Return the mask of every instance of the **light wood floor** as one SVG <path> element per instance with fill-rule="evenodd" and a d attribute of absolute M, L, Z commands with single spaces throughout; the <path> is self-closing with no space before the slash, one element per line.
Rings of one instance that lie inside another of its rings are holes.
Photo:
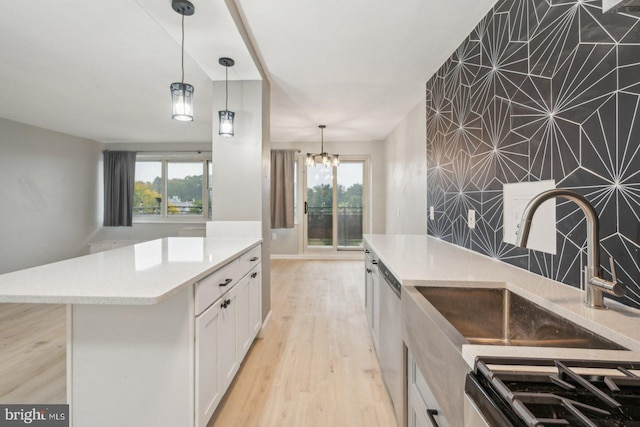
<path fill-rule="evenodd" d="M 396 427 L 391 403 L 383 384 L 374 350 L 369 335 L 363 306 L 364 288 L 363 261 L 310 261 L 274 260 L 271 265 L 272 315 L 263 332 L 263 336 L 255 342 L 221 407 L 208 427 L 240 426 L 245 427 L 352 427 L 365 426 Z"/>
<path fill-rule="evenodd" d="M 271 265 L 272 315 L 260 338 L 256 340 L 231 387 L 209 427 L 321 427 L 365 426 L 396 427 L 392 406 L 382 381 L 375 354 L 369 336 L 363 306 L 364 279 L 362 261 L 310 261 L 274 260 Z M 0 403 L 64 403 L 66 399 L 65 379 L 65 329 L 66 307 L 53 305 L 0 304 Z"/>
<path fill-rule="evenodd" d="M 66 402 L 66 305 L 19 304 L 0 304 L 0 404 L 35 403 L 52 404 Z"/>

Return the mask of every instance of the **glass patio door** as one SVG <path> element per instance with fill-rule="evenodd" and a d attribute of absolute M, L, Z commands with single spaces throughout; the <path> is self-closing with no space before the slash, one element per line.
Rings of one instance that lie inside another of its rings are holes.
<path fill-rule="evenodd" d="M 362 249 L 362 236 L 366 231 L 366 200 L 365 183 L 367 160 L 343 160 L 338 167 L 326 167 L 319 165 L 312 167 L 305 167 L 304 205 L 305 231 L 304 245 L 305 252 L 349 250 Z"/>

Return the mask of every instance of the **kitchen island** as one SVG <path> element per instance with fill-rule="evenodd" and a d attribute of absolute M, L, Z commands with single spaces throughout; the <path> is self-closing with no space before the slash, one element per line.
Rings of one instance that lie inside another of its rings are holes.
<path fill-rule="evenodd" d="M 67 397 L 73 426 L 204 426 L 224 393 L 261 324 L 260 238 L 166 238 L 1 275 L 0 280 L 0 302 L 67 304 Z"/>

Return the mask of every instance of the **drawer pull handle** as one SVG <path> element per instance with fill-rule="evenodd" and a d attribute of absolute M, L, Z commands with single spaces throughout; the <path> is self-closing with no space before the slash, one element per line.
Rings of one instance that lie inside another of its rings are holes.
<path fill-rule="evenodd" d="M 378 260 L 372 260 L 372 264 L 374 265 L 378 265 Z"/>
<path fill-rule="evenodd" d="M 366 253 L 364 254 L 369 254 L 370 252 L 368 249 L 364 251 Z"/>
<path fill-rule="evenodd" d="M 438 410 L 428 409 L 427 410 L 427 415 L 429 419 L 434 427 L 439 427 L 437 422 L 435 418 L 438 414 Z"/>
<path fill-rule="evenodd" d="M 224 287 L 230 284 L 233 280 L 234 279 L 229 278 L 227 279 L 226 279 L 224 283 L 220 283 L 219 285 L 220 287 Z"/>
<path fill-rule="evenodd" d="M 256 272 L 255 272 L 251 274 L 251 278 L 256 278 L 258 273 Z"/>
<path fill-rule="evenodd" d="M 252 257 L 249 261 L 253 262 L 258 260 L 260 258 L 253 256 L 255 257 Z"/>

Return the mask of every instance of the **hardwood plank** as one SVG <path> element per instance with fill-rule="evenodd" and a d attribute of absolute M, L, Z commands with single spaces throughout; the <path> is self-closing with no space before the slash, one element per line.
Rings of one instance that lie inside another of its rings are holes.
<path fill-rule="evenodd" d="M 7 404 L 35 403 L 52 404 L 66 402 L 66 305 L 20 304 L 0 304 L 0 403 Z"/>
<path fill-rule="evenodd" d="M 364 277 L 362 261 L 325 261 L 273 260 L 271 264 L 272 316 L 262 336 L 255 342 L 225 398 L 208 427 L 241 426 L 245 427 L 370 426 L 391 427 L 396 426 L 392 405 L 386 391 L 369 335 L 364 310 Z"/>

